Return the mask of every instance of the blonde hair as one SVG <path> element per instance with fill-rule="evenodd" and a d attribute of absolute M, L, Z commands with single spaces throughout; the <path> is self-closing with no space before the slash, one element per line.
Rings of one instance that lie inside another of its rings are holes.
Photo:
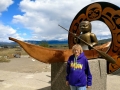
<path fill-rule="evenodd" d="M 82 47 L 80 46 L 82 45 L 76 44 L 72 47 L 72 53 L 75 49 L 79 49 L 81 54 L 83 51 Z"/>

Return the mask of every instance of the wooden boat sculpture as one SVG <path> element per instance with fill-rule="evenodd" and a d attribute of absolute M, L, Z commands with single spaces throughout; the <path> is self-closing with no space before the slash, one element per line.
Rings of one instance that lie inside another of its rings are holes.
<path fill-rule="evenodd" d="M 73 54 L 72 53 L 71 49 L 61 50 L 55 49 L 47 48 L 40 46 L 24 42 L 20 40 L 18 40 L 14 38 L 9 37 L 9 39 L 18 43 L 29 55 L 37 60 L 42 62 L 45 63 L 53 63 L 62 62 L 66 62 L 67 61 L 69 56 Z M 100 55 L 94 50 L 84 50 L 84 52 L 86 56 L 88 59 L 96 58 Z"/>
<path fill-rule="evenodd" d="M 72 50 L 70 49 L 62 50 L 47 48 L 40 46 L 24 42 L 20 40 L 18 40 L 14 38 L 9 37 L 9 39 L 18 43 L 29 55 L 39 61 L 44 63 L 48 63 L 50 64 L 52 63 L 65 62 L 67 61 L 69 56 L 72 54 Z M 116 61 L 117 64 L 115 64 L 109 63 L 108 68 L 108 73 L 111 73 L 117 70 L 118 68 L 119 70 L 119 63 L 120 65 L 119 60 L 118 54 L 117 56 L 116 54 L 112 56 Z M 84 52 L 88 60 L 94 59 L 99 57 L 99 55 L 97 51 L 95 50 L 84 50 Z M 104 52 L 106 52 L 109 48 L 110 42 L 109 42 L 107 43 L 106 43 L 102 45 L 94 47 L 95 48 Z"/>

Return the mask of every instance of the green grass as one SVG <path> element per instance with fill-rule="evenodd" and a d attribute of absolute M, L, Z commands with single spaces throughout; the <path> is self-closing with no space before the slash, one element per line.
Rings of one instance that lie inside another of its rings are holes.
<path fill-rule="evenodd" d="M 1 56 L 0 59 L 0 63 L 3 62 L 10 62 L 10 60 L 5 56 Z"/>
<path fill-rule="evenodd" d="M 51 44 L 50 43 L 49 48 L 58 49 L 68 49 L 68 47 L 69 49 L 68 44 Z"/>
<path fill-rule="evenodd" d="M 25 49 L 18 47 L 20 48 L 16 47 L 18 48 L 0 48 L 0 62 L 9 62 L 12 57 L 13 59 L 15 54 L 25 55 L 29 55 L 23 50 Z M 68 44 L 50 44 L 48 48 L 57 49 L 68 49 Z"/>
<path fill-rule="evenodd" d="M 27 53 L 21 48 L 22 49 L 14 48 L 0 48 L 0 62 L 9 62 L 11 58 L 14 58 L 14 55 L 18 53 L 20 53 L 22 55 L 27 55 Z"/>

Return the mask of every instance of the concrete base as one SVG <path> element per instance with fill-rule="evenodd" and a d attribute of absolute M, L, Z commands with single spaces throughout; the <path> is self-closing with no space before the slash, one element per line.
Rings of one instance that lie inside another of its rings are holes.
<path fill-rule="evenodd" d="M 106 90 L 106 87 L 107 73 L 106 60 L 102 59 L 91 59 L 93 60 L 89 60 L 89 64 L 93 79 L 92 82 L 92 87 L 86 90 Z M 66 72 L 66 63 L 52 63 L 51 66 L 51 80 L 52 84 L 51 86 L 51 90 L 70 90 L 69 86 L 66 86 L 65 82 Z"/>

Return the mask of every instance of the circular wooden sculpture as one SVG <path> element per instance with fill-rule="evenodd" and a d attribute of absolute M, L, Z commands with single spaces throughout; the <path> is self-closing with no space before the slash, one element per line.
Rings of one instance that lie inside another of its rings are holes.
<path fill-rule="evenodd" d="M 74 33 L 79 36 L 80 32 L 79 27 L 78 29 L 79 24 L 81 21 L 85 21 L 86 20 L 91 22 L 92 21 L 98 20 L 104 22 L 109 28 L 112 36 L 110 37 L 112 37 L 112 41 L 110 42 L 112 42 L 108 51 L 107 50 L 107 54 L 108 54 L 112 57 L 113 57 L 116 62 L 116 64 L 108 63 L 107 64 L 108 67 L 107 68 L 108 73 L 111 73 L 117 70 L 120 66 L 120 8 L 117 6 L 111 3 L 105 2 L 97 2 L 93 3 L 85 7 L 81 10 L 78 13 L 73 20 L 70 27 L 69 31 Z M 70 48 L 76 43 L 73 42 L 74 36 L 69 33 L 68 38 L 69 49 Z"/>

